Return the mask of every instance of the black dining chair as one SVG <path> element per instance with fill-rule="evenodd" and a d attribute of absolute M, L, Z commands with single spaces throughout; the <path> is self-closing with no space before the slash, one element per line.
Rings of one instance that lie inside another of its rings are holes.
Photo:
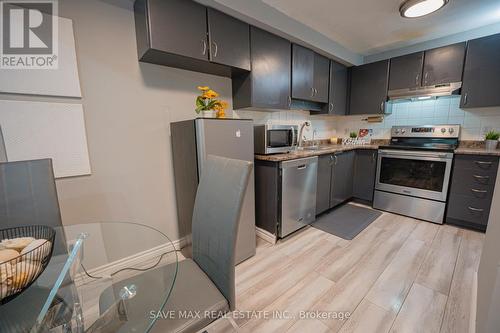
<path fill-rule="evenodd" d="M 192 240 L 193 258 L 179 261 L 176 281 L 164 309 L 175 314 L 171 318 L 158 318 L 150 332 L 160 333 L 173 332 L 195 332 L 209 325 L 217 316 L 205 316 L 206 311 L 221 315 L 235 308 L 235 248 L 238 225 L 243 199 L 252 167 L 250 162 L 208 155 L 197 190 L 192 223 Z M 123 332 L 134 331 L 134 316 L 147 316 L 149 312 L 145 313 L 152 293 L 165 292 L 151 289 L 152 281 L 160 276 L 156 270 L 172 270 L 172 264 L 147 271 L 132 279 L 121 281 L 102 293 L 100 299 L 100 310 L 101 314 L 114 305 L 119 297 L 118 293 L 121 288 L 132 283 L 136 285 L 138 290 L 145 290 L 142 294 L 138 292 L 136 296 L 126 301 L 124 307 L 131 315 L 123 328 Z M 202 316 L 179 316 L 181 312 L 198 313 Z"/>

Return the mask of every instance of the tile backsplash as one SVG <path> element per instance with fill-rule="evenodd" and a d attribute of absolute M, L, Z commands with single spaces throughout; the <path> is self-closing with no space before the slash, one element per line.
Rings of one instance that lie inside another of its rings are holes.
<path fill-rule="evenodd" d="M 252 118 L 256 123 L 277 122 L 288 124 L 301 123 L 306 120 L 311 121 L 312 126 L 306 129 L 305 134 L 308 139 L 312 138 L 312 134 L 315 130 L 315 138 L 321 139 L 333 136 L 346 137 L 353 131 L 357 132 L 362 128 L 373 129 L 372 139 L 390 139 L 390 130 L 393 125 L 435 125 L 456 124 L 461 125 L 461 140 L 483 140 L 485 133 L 491 130 L 500 131 L 500 107 L 463 110 L 459 108 L 460 96 L 452 97 L 443 97 L 431 100 L 398 102 L 393 105 L 393 113 L 385 116 L 382 123 L 369 123 L 363 120 L 367 116 L 327 116 L 310 114 L 306 111 L 279 111 L 269 112 L 247 111 L 235 111 L 235 116 L 243 118 Z"/>
<path fill-rule="evenodd" d="M 357 131 L 361 128 L 366 128 L 373 129 L 373 138 L 388 139 L 390 136 L 390 130 L 392 126 L 399 125 L 439 125 L 452 124 L 461 125 L 461 140 L 482 140 L 485 133 L 490 130 L 500 130 L 500 108 L 471 109 L 463 110 L 459 108 L 460 100 L 460 96 L 454 96 L 452 97 L 443 97 L 431 100 L 398 102 L 393 105 L 393 113 L 385 116 L 383 123 L 374 123 L 370 124 L 360 119 L 366 118 L 362 116 L 356 116 L 338 117 L 336 128 L 339 136 L 344 136 L 351 131 Z"/>

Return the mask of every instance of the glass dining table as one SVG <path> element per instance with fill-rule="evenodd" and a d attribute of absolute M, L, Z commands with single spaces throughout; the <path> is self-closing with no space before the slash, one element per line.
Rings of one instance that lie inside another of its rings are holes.
<path fill-rule="evenodd" d="M 53 252 L 49 264 L 35 282 L 15 298 L 0 306 L 0 332 L 125 332 L 148 332 L 153 326 L 160 313 L 168 308 L 167 302 L 174 286 L 177 275 L 178 263 L 177 251 L 169 238 L 163 233 L 149 226 L 133 223 L 102 222 L 98 223 L 71 225 L 55 228 L 56 234 Z"/>

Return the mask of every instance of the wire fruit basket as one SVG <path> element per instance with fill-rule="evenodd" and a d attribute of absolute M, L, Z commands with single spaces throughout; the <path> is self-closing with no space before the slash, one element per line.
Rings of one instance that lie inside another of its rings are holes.
<path fill-rule="evenodd" d="M 46 268 L 51 258 L 54 244 L 55 232 L 51 227 L 45 226 L 23 226 L 19 227 L 4 229 L 0 230 L 0 305 L 7 303 L 16 297 L 29 287 L 40 275 Z"/>

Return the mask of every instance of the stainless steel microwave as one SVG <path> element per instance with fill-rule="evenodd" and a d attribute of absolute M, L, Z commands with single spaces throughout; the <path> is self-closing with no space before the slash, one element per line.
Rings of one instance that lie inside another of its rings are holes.
<path fill-rule="evenodd" d="M 267 124 L 263 125 L 254 125 L 254 132 L 255 154 L 264 154 L 285 153 L 293 150 L 297 146 L 299 125 L 288 125 Z"/>

